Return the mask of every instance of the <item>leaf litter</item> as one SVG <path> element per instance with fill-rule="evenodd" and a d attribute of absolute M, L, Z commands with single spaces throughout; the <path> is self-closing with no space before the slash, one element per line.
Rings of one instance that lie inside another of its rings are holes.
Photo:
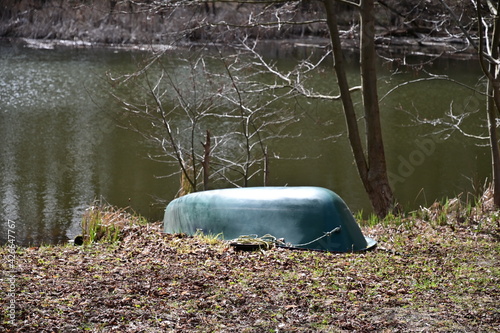
<path fill-rule="evenodd" d="M 278 247 L 265 251 L 246 252 L 236 251 L 226 242 L 202 235 L 162 234 L 160 223 L 123 226 L 117 241 L 86 244 L 82 246 L 69 245 L 18 248 L 15 259 L 15 320 L 11 322 L 8 315 L 7 275 L 2 273 L 0 332 L 9 332 L 337 332 L 500 332 L 499 212 L 489 212 L 458 220 L 458 214 L 448 214 L 446 219 L 434 220 L 420 214 L 363 227 L 364 234 L 378 240 L 379 248 L 365 253 L 345 254 L 291 250 Z M 0 247 L 1 272 L 8 272 L 7 247 Z"/>

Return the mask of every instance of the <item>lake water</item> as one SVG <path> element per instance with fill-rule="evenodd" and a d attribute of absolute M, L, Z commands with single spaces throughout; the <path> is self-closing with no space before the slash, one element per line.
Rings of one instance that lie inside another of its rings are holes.
<path fill-rule="evenodd" d="M 104 78 L 104 73 L 124 73 L 133 71 L 145 54 L 139 52 L 90 49 L 70 49 L 36 50 L 13 45 L 0 45 L 0 243 L 6 243 L 9 226 L 15 223 L 16 244 L 23 245 L 66 242 L 80 232 L 80 223 L 84 210 L 97 199 L 122 207 L 129 207 L 153 220 L 161 219 L 166 202 L 173 199 L 179 188 L 179 176 L 163 178 L 178 168 L 154 161 L 147 156 L 159 152 L 139 135 L 118 127 L 114 116 L 119 112 Z M 447 81 L 429 81 L 401 87 L 381 102 L 388 162 L 396 196 L 408 211 L 437 200 L 462 194 L 462 199 L 468 199 L 490 175 L 490 160 L 487 142 L 465 137 L 458 130 L 442 132 L 440 124 L 415 125 L 413 121 L 417 113 L 420 120 L 431 120 L 445 115 L 452 108 L 457 117 L 471 111 L 484 109 L 484 98 L 471 90 Z M 345 135 L 345 127 L 340 104 L 301 100 L 297 105 L 288 104 L 291 109 L 301 109 L 299 137 L 269 143 L 272 158 L 269 185 L 310 185 L 326 187 L 338 193 L 353 211 L 370 212 L 370 206 L 357 174 Z M 476 62 L 440 59 L 424 67 L 436 74 L 448 73 L 452 78 L 471 85 L 479 84 L 481 74 Z M 394 73 L 395 63 L 387 61 L 380 61 L 380 97 L 399 83 L 426 77 L 422 70 L 414 69 Z M 319 91 L 330 91 L 335 81 L 327 64 L 311 81 Z M 485 135 L 486 131 L 483 111 L 464 119 L 463 125 L 469 132 Z M 279 66 L 290 67 L 300 56 L 309 54 L 309 48 L 297 48 L 295 54 L 287 54 L 285 61 L 277 48 L 270 56 L 279 57 Z M 175 51 L 168 53 L 171 66 L 178 66 L 177 72 L 184 71 Z M 357 72 L 354 66 L 350 74 L 353 81 L 357 78 Z M 263 184 L 260 177 L 249 184 L 253 186 Z"/>

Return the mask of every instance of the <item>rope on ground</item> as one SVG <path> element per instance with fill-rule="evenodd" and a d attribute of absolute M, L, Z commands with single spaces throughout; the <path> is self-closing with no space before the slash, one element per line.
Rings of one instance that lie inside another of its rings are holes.
<path fill-rule="evenodd" d="M 297 247 L 306 246 L 318 241 L 326 237 L 330 237 L 334 233 L 340 232 L 342 227 L 338 226 L 330 231 L 326 232 L 321 236 L 309 242 L 301 244 L 297 244 L 285 243 L 284 239 L 279 239 L 271 234 L 267 234 L 261 237 L 257 237 L 259 236 L 254 234 L 250 235 L 242 235 L 237 238 L 230 241 L 232 244 L 243 245 L 253 245 L 258 246 L 262 249 L 268 250 L 276 246 L 293 247 Z"/>
<path fill-rule="evenodd" d="M 278 245 L 286 245 L 282 240 L 278 239 L 273 235 L 267 234 L 261 237 L 257 235 L 251 234 L 253 235 L 243 235 L 231 241 L 231 243 L 242 245 L 255 245 L 268 250 Z"/>
<path fill-rule="evenodd" d="M 333 233 L 339 232 L 341 231 L 341 227 L 339 226 L 330 231 L 326 232 L 321 236 L 309 242 L 301 244 L 298 244 L 294 245 L 295 247 L 306 246 L 318 241 L 326 237 L 330 237 Z"/>

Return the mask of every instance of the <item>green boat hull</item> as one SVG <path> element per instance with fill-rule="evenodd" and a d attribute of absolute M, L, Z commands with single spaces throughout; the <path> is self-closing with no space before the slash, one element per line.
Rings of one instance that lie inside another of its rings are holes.
<path fill-rule="evenodd" d="M 166 207 L 164 218 L 164 233 L 184 233 L 192 235 L 200 230 L 206 234 L 220 235 L 228 241 L 246 235 L 256 235 L 261 236 L 269 234 L 277 238 L 282 238 L 293 247 L 336 252 L 349 252 L 364 251 L 377 245 L 373 239 L 363 236 L 362 232 L 344 201 L 331 190 L 318 187 L 252 187 L 215 190 L 193 193 L 174 200 Z"/>

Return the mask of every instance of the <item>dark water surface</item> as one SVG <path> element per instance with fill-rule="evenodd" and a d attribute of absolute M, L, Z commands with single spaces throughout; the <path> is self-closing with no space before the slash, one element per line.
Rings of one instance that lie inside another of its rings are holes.
<path fill-rule="evenodd" d="M 10 222 L 15 222 L 16 244 L 22 245 L 65 242 L 80 232 L 80 222 L 84 211 L 96 199 L 102 199 L 111 204 L 123 207 L 128 206 L 151 219 L 161 219 L 164 207 L 158 200 L 171 201 L 179 187 L 179 177 L 158 178 L 175 171 L 175 167 L 152 161 L 146 156 L 154 149 L 136 134 L 117 127 L 112 110 L 117 107 L 107 90 L 103 80 L 105 72 L 132 72 L 143 53 L 108 50 L 36 50 L 2 44 L 0 54 L 0 243 L 6 242 Z M 416 127 L 407 111 L 423 120 L 441 117 L 452 108 L 456 116 L 484 107 L 484 98 L 471 90 L 445 81 L 430 81 L 402 87 L 382 101 L 387 157 L 396 194 L 407 210 L 430 204 L 435 200 L 462 194 L 462 200 L 490 175 L 488 148 L 476 145 L 487 142 L 465 137 L 457 131 L 440 132 L 433 136 L 423 135 L 442 129 L 438 124 Z M 370 212 L 370 206 L 358 177 L 346 138 L 335 136 L 346 132 L 340 106 L 317 102 L 300 105 L 306 112 L 299 124 L 303 136 L 278 142 L 270 148 L 274 154 L 284 157 L 311 156 L 307 159 L 272 159 L 270 185 L 313 185 L 329 188 L 341 195 L 353 211 Z M 447 73 L 458 80 L 475 85 L 481 76 L 476 62 L 440 60 L 429 66 L 434 73 Z M 395 65 L 386 61 L 380 63 L 380 96 L 399 83 L 426 76 L 417 70 L 391 74 Z M 466 128 L 476 134 L 485 134 L 483 111 L 465 121 Z M 321 90 L 335 82 L 330 73 L 325 72 L 312 81 Z M 285 66 L 295 63 L 295 57 L 279 61 Z M 175 66 L 175 51 L 169 55 Z M 354 68 L 351 74 L 353 81 L 357 74 Z M 260 185 L 258 180 L 251 185 Z"/>

